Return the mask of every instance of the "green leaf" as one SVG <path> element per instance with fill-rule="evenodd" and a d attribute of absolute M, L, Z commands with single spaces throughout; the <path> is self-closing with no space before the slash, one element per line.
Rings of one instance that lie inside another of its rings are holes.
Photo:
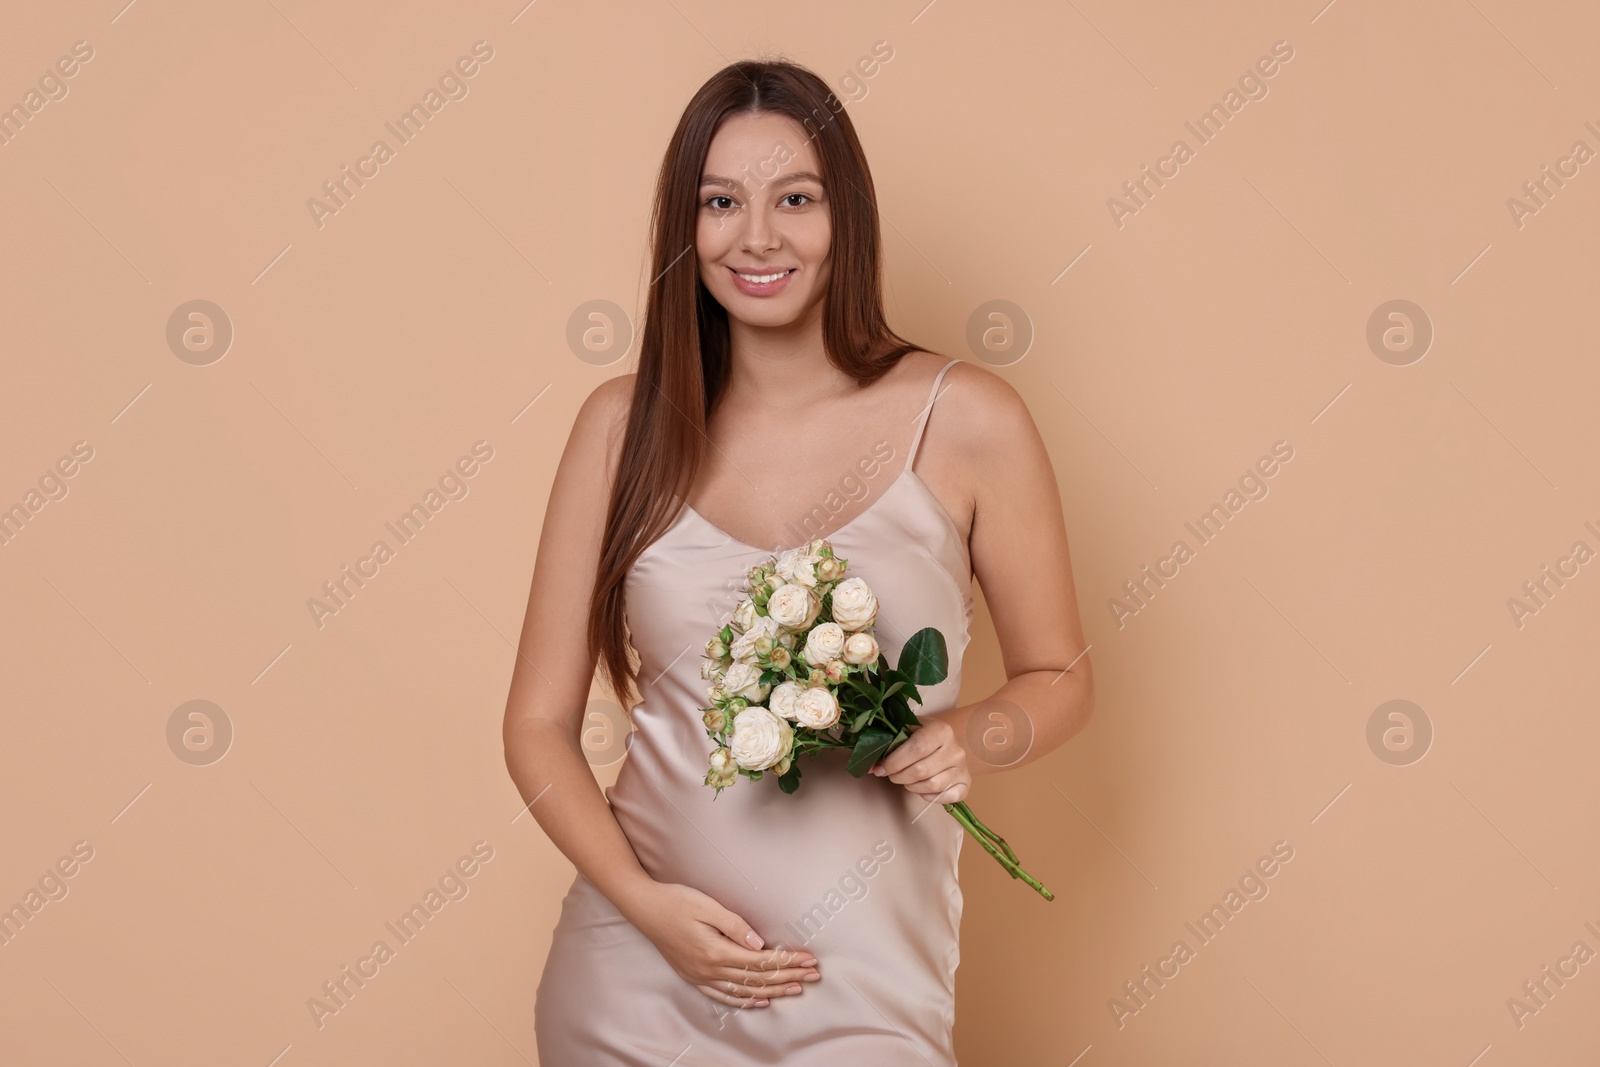
<path fill-rule="evenodd" d="M 876 725 L 869 725 L 859 734 L 847 764 L 847 769 L 851 775 L 859 778 L 866 774 L 882 755 L 888 751 L 894 741 L 894 734 L 886 728 Z"/>
<path fill-rule="evenodd" d="M 898 696 L 891 699 L 885 703 L 883 710 L 889 722 L 898 728 L 906 725 L 914 719 L 904 698 Z"/>
<path fill-rule="evenodd" d="M 909 675 L 899 670 L 891 670 L 886 673 L 884 680 L 890 684 L 884 695 L 886 700 L 897 693 L 900 700 L 921 703 L 921 696 Z"/>
<path fill-rule="evenodd" d="M 858 734 L 873 717 L 877 710 L 874 708 L 867 708 L 856 717 L 849 728 L 849 733 L 854 734 Z"/>
<path fill-rule="evenodd" d="M 792 794 L 799 788 L 801 773 L 799 761 L 795 759 L 787 771 L 778 778 L 780 789 L 787 794 Z"/>
<path fill-rule="evenodd" d="M 870 696 L 875 696 L 877 691 L 876 687 L 864 680 L 858 675 L 848 675 L 846 678 L 846 683 L 855 689 Z"/>
<path fill-rule="evenodd" d="M 943 681 L 947 675 L 948 656 L 945 638 L 940 631 L 932 627 L 927 627 L 913 634 L 903 647 L 897 669 L 907 675 L 916 684 L 932 685 Z"/>

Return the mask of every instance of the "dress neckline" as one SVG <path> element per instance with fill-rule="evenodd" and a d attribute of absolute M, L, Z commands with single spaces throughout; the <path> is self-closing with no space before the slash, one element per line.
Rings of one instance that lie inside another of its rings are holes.
<path fill-rule="evenodd" d="M 893 492 L 908 477 L 921 485 L 925 495 L 931 502 L 939 518 L 947 525 L 955 540 L 962 545 L 964 555 L 967 542 L 961 537 L 959 526 L 943 504 L 914 470 L 908 465 L 872 504 L 841 526 L 817 539 L 831 540 L 841 535 L 871 515 Z M 770 556 L 777 555 L 779 549 L 763 549 L 735 537 L 703 516 L 689 502 L 683 501 L 683 509 L 707 528 L 725 538 L 731 543 L 750 552 Z"/>
<path fill-rule="evenodd" d="M 919 426 L 914 436 L 902 471 L 872 504 L 830 534 L 828 538 L 837 537 L 869 515 L 908 477 L 918 482 L 939 516 L 955 536 L 970 564 L 970 552 L 957 524 L 943 504 L 914 471 L 915 460 L 934 404 L 940 394 L 939 388 L 948 371 L 962 360 L 955 358 L 945 363 L 933 379 L 926 402 L 919 413 Z M 776 555 L 778 550 L 765 550 L 735 537 L 703 516 L 685 498 L 681 500 L 682 508 L 708 528 L 738 547 L 767 555 Z"/>

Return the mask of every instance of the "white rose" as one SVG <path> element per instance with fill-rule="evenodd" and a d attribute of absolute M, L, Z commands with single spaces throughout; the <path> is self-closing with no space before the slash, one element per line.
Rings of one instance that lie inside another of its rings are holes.
<path fill-rule="evenodd" d="M 801 725 L 814 729 L 826 729 L 838 721 L 841 709 L 830 691 L 825 688 L 808 688 L 801 693 L 796 702 L 796 718 Z"/>
<path fill-rule="evenodd" d="M 831 604 L 834 621 L 847 630 L 860 631 L 874 622 L 878 607 L 877 599 L 865 581 L 859 577 L 852 577 L 843 581 L 833 589 Z"/>
<path fill-rule="evenodd" d="M 774 638 L 779 634 L 779 623 L 769 616 L 757 616 L 751 626 L 734 639 L 730 647 L 730 652 L 735 661 L 753 662 L 756 658 L 755 641 L 764 636 Z"/>
<path fill-rule="evenodd" d="M 798 558 L 793 564 L 792 573 L 789 577 L 791 581 L 813 589 L 818 584 L 817 566 L 821 561 L 821 557 L 813 554 L 807 554 Z"/>
<path fill-rule="evenodd" d="M 821 605 L 819 599 L 811 589 L 803 585 L 792 583 L 785 583 L 774 592 L 767 602 L 768 615 L 781 625 L 791 630 L 802 630 L 811 625 L 820 613 Z"/>
<path fill-rule="evenodd" d="M 757 617 L 754 602 L 748 597 L 744 597 L 736 607 L 731 617 L 731 624 L 735 630 L 743 631 L 749 628 Z"/>
<path fill-rule="evenodd" d="M 734 719 L 733 730 L 728 746 L 737 765 L 747 770 L 765 770 L 789 755 L 793 739 L 792 727 L 784 720 L 766 708 L 754 705 L 741 711 Z"/>
<path fill-rule="evenodd" d="M 792 579 L 795 561 L 804 555 L 806 551 L 803 547 L 781 551 L 775 558 L 774 571 L 786 579 Z"/>
<path fill-rule="evenodd" d="M 795 703 L 800 694 L 806 691 L 804 687 L 792 681 L 785 681 L 773 688 L 768 703 L 770 710 L 787 720 L 794 720 L 796 716 Z"/>
<path fill-rule="evenodd" d="M 711 679 L 715 677 L 717 672 L 720 668 L 720 661 L 707 658 L 702 658 L 701 678 L 706 679 Z"/>
<path fill-rule="evenodd" d="M 807 637 L 803 653 L 806 662 L 812 666 L 823 666 L 830 661 L 842 657 L 846 633 L 836 621 L 819 625 L 812 629 Z"/>
<path fill-rule="evenodd" d="M 804 547 L 788 550 L 779 557 L 778 572 L 788 580 L 812 588 L 825 577 L 818 569 L 825 558 L 820 552 L 829 544 L 824 540 L 817 540 Z"/>
<path fill-rule="evenodd" d="M 847 663 L 860 665 L 875 663 L 879 655 L 879 647 L 873 635 L 861 631 L 850 635 L 845 641 L 843 658 Z"/>
<path fill-rule="evenodd" d="M 764 700 L 770 687 L 760 681 L 761 669 L 752 663 L 740 661 L 730 666 L 723 676 L 721 686 L 729 696 L 742 697 L 754 704 Z"/>

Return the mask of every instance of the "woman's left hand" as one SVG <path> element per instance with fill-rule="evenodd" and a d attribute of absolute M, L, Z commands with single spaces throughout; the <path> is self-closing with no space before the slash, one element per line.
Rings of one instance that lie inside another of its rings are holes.
<path fill-rule="evenodd" d="M 972 775 L 968 767 L 968 753 L 948 722 L 927 716 L 904 742 L 875 764 L 871 773 L 882 776 L 924 797 L 928 803 L 955 803 L 965 800 L 970 790 Z"/>

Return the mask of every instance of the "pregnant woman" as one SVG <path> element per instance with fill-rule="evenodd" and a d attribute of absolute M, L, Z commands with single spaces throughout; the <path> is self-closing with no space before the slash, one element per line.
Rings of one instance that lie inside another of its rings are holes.
<path fill-rule="evenodd" d="M 786 62 L 739 62 L 715 74 L 690 101 L 668 147 L 656 190 L 650 283 L 637 371 L 600 384 L 579 410 L 551 489 L 503 728 L 508 768 L 533 816 L 575 867 L 538 989 L 535 1033 L 542 1067 L 952 1066 L 963 828 L 935 805 L 965 800 L 974 776 L 1032 762 L 1082 728 L 1094 700 L 1058 491 L 1044 444 L 1017 392 L 987 369 L 920 350 L 890 330 L 882 313 L 878 207 L 862 148 L 841 104 L 813 72 Z M 823 537 L 880 598 L 877 637 L 891 663 L 917 629 L 938 627 L 950 645 L 949 678 L 922 690 L 921 727 L 865 776 L 848 775 L 842 750 L 807 759 L 803 788 L 786 796 L 770 775 L 717 794 L 708 785 L 701 647 L 732 613 L 752 564 Z M 581 749 L 582 721 L 597 663 L 635 726 L 616 784 L 603 795 Z M 982 584 L 1009 679 L 986 702 L 957 707 L 974 576 Z M 984 742 L 1000 722 L 1029 742 L 999 760 Z M 1049 907 L 1019 883 L 1018 907 Z"/>

